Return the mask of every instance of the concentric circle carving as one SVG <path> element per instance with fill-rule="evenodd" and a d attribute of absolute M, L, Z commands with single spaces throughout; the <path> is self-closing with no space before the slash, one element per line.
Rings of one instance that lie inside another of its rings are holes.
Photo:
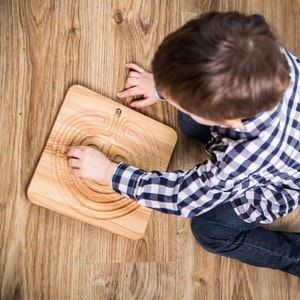
<path fill-rule="evenodd" d="M 52 138 L 51 159 L 54 180 L 59 183 L 59 189 L 62 196 L 69 205 L 75 210 L 87 216 L 99 219 L 111 219 L 121 217 L 140 207 L 135 201 L 117 194 L 108 186 L 101 185 L 93 181 L 80 178 L 72 175 L 66 159 L 66 150 L 68 146 L 77 145 L 91 146 L 99 150 L 106 155 L 112 160 L 118 163 L 123 162 L 149 170 L 154 169 L 158 153 L 154 150 L 158 148 L 155 140 L 148 131 L 145 139 L 145 132 L 146 128 L 137 125 L 121 114 L 121 110 L 112 115 L 105 113 L 87 111 L 83 111 L 68 118 L 58 125 L 56 133 Z"/>

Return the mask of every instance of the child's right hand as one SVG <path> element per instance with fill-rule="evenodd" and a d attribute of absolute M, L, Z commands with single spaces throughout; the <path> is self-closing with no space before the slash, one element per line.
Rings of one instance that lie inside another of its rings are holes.
<path fill-rule="evenodd" d="M 153 74 L 146 71 L 139 66 L 133 63 L 127 63 L 125 67 L 131 70 L 125 83 L 125 90 L 116 94 L 120 98 L 125 98 L 131 96 L 136 96 L 141 95 L 144 97 L 140 100 L 136 100 L 131 102 L 129 106 L 137 108 L 144 107 L 151 105 L 155 103 L 160 100 L 156 96 L 154 91 L 155 83 L 153 78 Z"/>
<path fill-rule="evenodd" d="M 71 168 L 71 173 L 76 176 L 92 180 L 103 184 L 110 185 L 113 172 L 117 164 L 108 159 L 104 154 L 97 150 L 91 147 L 85 146 L 72 146 L 67 149 L 67 153 L 68 163 Z"/>

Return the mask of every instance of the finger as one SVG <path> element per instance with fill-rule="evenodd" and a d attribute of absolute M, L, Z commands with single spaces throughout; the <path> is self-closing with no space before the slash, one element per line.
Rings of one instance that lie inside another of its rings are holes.
<path fill-rule="evenodd" d="M 80 168 L 80 161 L 78 159 L 74 158 L 70 158 L 68 161 L 69 166 L 73 168 L 77 168 L 76 169 Z"/>
<path fill-rule="evenodd" d="M 72 157 L 76 158 L 80 157 L 82 150 L 83 150 L 83 146 L 72 146 L 74 147 L 69 147 L 67 153 L 67 157 Z"/>
<path fill-rule="evenodd" d="M 129 69 L 131 69 L 138 72 L 139 73 L 143 73 L 144 71 L 144 69 L 138 65 L 133 63 L 127 63 L 125 66 Z"/>
<path fill-rule="evenodd" d="M 136 86 L 135 84 L 130 83 L 126 82 L 125 86 L 125 90 L 127 90 Z"/>
<path fill-rule="evenodd" d="M 128 78 L 140 78 L 141 77 L 141 73 L 134 71 L 130 71 L 129 76 L 128 74 Z"/>
<path fill-rule="evenodd" d="M 130 106 L 136 108 L 140 108 L 145 107 L 151 105 L 155 103 L 160 100 L 153 98 L 144 98 L 146 99 L 132 101 L 130 104 Z"/>
<path fill-rule="evenodd" d="M 135 78 L 128 78 L 125 83 L 125 89 L 127 89 L 138 85 L 138 80 Z"/>
<path fill-rule="evenodd" d="M 79 177 L 81 177 L 81 173 L 80 169 L 77 169 L 75 168 L 71 170 L 71 173 L 76 176 Z"/>
<path fill-rule="evenodd" d="M 124 98 L 128 97 L 133 96 L 141 95 L 141 92 L 138 87 L 131 87 L 133 88 L 129 88 L 122 92 L 117 93 L 117 96 L 120 98 Z"/>

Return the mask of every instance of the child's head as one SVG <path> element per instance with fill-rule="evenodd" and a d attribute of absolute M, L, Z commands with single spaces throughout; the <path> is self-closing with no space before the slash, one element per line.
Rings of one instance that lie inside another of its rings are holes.
<path fill-rule="evenodd" d="M 159 90 L 165 95 L 170 97 L 185 111 L 209 120 L 218 122 L 231 119 L 252 117 L 261 112 L 272 109 L 277 105 L 289 83 L 289 67 L 276 38 L 270 30 L 267 24 L 256 24 L 254 18 L 246 16 L 235 12 L 230 13 L 210 13 L 202 15 L 197 19 L 190 21 L 185 25 L 165 38 L 155 55 L 152 65 L 155 82 Z"/>

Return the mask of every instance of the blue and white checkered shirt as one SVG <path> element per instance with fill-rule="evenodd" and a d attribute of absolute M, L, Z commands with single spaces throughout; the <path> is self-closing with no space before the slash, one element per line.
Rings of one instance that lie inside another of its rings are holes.
<path fill-rule="evenodd" d="M 278 106 L 271 111 L 264 112 L 251 119 L 244 121 L 244 130 L 215 126 L 211 127 L 213 137 L 213 141 L 207 145 L 207 149 L 211 156 L 208 160 L 187 171 L 161 172 L 156 171 L 147 172 L 122 163 L 117 166 L 112 177 L 112 187 L 116 192 L 136 200 L 142 205 L 165 213 L 189 217 L 197 216 L 223 203 L 230 201 L 236 213 L 248 223 L 271 223 L 276 219 L 288 214 L 297 207 L 300 201 L 300 95 L 299 72 L 300 67 L 299 60 L 288 52 L 284 51 L 290 66 L 290 84 Z"/>

